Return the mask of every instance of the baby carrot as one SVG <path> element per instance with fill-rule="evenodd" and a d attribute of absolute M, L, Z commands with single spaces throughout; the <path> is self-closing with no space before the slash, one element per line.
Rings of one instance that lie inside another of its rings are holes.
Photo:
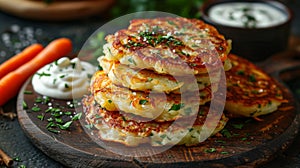
<path fill-rule="evenodd" d="M 0 79 L 10 72 L 16 69 L 33 58 L 40 52 L 43 50 L 43 46 L 40 44 L 32 44 L 23 50 L 23 51 L 16 55 L 12 57 L 11 58 L 0 65 Z"/>
<path fill-rule="evenodd" d="M 70 40 L 66 38 L 61 38 L 53 41 L 45 47 L 45 49 L 41 51 L 38 55 L 26 63 L 24 64 L 14 71 L 11 72 L 5 76 L 0 80 L 0 106 L 4 105 L 7 101 L 16 96 L 19 90 L 22 86 L 24 82 L 38 70 L 47 64 L 48 64 L 66 55 L 71 52 L 72 48 L 72 44 Z"/>

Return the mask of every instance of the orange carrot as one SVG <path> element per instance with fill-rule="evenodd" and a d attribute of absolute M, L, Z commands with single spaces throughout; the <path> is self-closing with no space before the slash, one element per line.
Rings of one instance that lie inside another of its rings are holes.
<path fill-rule="evenodd" d="M 70 40 L 66 38 L 61 38 L 53 41 L 43 50 L 35 57 L 28 62 L 24 64 L 14 71 L 11 72 L 5 76 L 0 80 L 0 106 L 4 105 L 7 101 L 16 96 L 25 81 L 31 76 L 38 70 L 47 64 L 48 64 L 70 53 L 72 49 L 72 44 Z"/>
<path fill-rule="evenodd" d="M 23 50 L 23 51 L 16 55 L 12 57 L 11 58 L 0 65 L 0 79 L 10 72 L 13 71 L 19 67 L 23 64 L 29 61 L 33 58 L 40 52 L 43 50 L 43 46 L 40 44 L 32 44 Z"/>

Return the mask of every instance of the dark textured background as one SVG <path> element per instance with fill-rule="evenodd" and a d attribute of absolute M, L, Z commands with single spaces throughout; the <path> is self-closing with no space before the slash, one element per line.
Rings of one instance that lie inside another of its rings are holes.
<path fill-rule="evenodd" d="M 105 23 L 105 19 L 101 17 L 95 17 L 82 20 L 63 22 L 43 22 L 27 20 L 22 19 L 0 12 L 0 64 L 28 44 L 36 41 L 41 43 L 46 44 L 53 39 L 62 36 L 71 38 L 74 44 L 74 52 L 79 51 L 85 40 L 96 30 Z M 38 167 L 39 168 L 45 167 L 46 168 L 56 168 L 63 167 L 61 164 L 56 162 L 44 154 L 32 144 L 30 140 L 25 135 L 20 127 L 17 119 L 11 120 L 0 116 L 0 148 L 9 154 L 13 158 L 18 157 L 22 161 L 14 163 L 14 167 L 19 167 L 20 165 L 24 165 L 28 168 Z M 273 161 L 264 166 L 269 168 L 274 167 L 281 167 L 285 168 L 296 167 L 300 167 L 300 137 L 298 137 L 293 145 L 288 150 L 281 154 Z M 300 37 L 300 5 L 299 1 L 291 1 L 290 5 L 294 12 L 294 20 L 292 30 L 292 35 Z M 294 93 L 297 94 L 300 99 L 300 79 L 289 83 L 289 85 Z M 4 107 L 5 111 L 11 111 L 16 112 L 16 109 L 10 107 L 15 107 L 15 100 L 12 100 Z M 27 43 L 17 43 L 21 41 L 27 41 Z M 11 38 L 8 41 L 7 37 Z"/>

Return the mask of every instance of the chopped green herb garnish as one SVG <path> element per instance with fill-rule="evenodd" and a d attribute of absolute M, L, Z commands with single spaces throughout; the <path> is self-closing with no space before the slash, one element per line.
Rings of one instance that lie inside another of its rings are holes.
<path fill-rule="evenodd" d="M 245 75 L 245 74 L 244 70 L 239 70 L 238 72 L 237 70 L 237 75 Z"/>
<path fill-rule="evenodd" d="M 108 46 L 107 48 L 111 56 L 113 55 L 110 48 Z"/>
<path fill-rule="evenodd" d="M 22 93 L 27 94 L 32 94 L 34 92 L 26 90 Z"/>
<path fill-rule="evenodd" d="M 183 42 L 182 42 L 174 37 L 169 35 L 170 34 L 164 35 L 160 33 L 162 33 L 159 27 L 158 26 L 154 26 L 152 31 L 147 31 L 141 32 L 139 33 L 139 37 L 131 36 L 132 39 L 129 40 L 128 43 L 124 44 L 123 46 L 130 49 L 134 49 L 146 46 L 145 43 L 146 43 L 154 47 L 157 45 L 164 43 L 164 44 L 168 46 L 172 45 L 174 46 L 183 45 Z M 171 23 L 170 21 L 169 23 Z"/>
<path fill-rule="evenodd" d="M 72 119 L 72 121 L 75 121 L 80 119 L 82 115 L 82 113 L 77 113 Z"/>
<path fill-rule="evenodd" d="M 61 112 L 61 109 L 59 108 L 51 108 L 54 110 L 52 111 L 56 113 Z"/>
<path fill-rule="evenodd" d="M 173 41 L 174 45 L 181 45 L 179 46 L 183 45 L 183 42 L 179 41 L 174 41 L 174 43 Z"/>
<path fill-rule="evenodd" d="M 148 77 L 147 80 L 147 82 L 151 82 L 153 79 L 154 78 Z"/>
<path fill-rule="evenodd" d="M 43 72 L 41 73 L 36 73 L 36 75 L 37 75 L 41 78 L 43 76 L 51 76 L 51 74 Z"/>
<path fill-rule="evenodd" d="M 247 137 L 240 138 L 242 139 L 240 140 L 244 141 L 248 139 Z"/>
<path fill-rule="evenodd" d="M 46 113 L 39 113 L 36 117 L 42 121 L 46 121 L 47 123 L 46 128 L 47 128 L 49 132 L 55 133 L 57 134 L 61 132 L 60 130 L 64 130 L 68 129 L 71 125 L 73 121 L 79 120 L 81 117 L 82 113 L 79 113 L 75 114 L 71 119 L 72 113 L 71 111 L 65 111 L 68 109 L 64 107 L 59 105 L 59 103 L 50 103 L 49 105 L 48 103 L 48 107 L 44 112 Z M 41 96 L 43 97 L 38 97 L 35 99 L 35 103 L 42 103 L 43 105 L 47 105 L 46 103 L 52 102 L 51 101 L 51 99 L 47 96 Z M 36 105 L 31 108 L 31 111 L 38 112 L 42 110 L 38 105 Z M 77 105 L 80 105 L 80 102 L 78 100 L 74 100 L 73 99 L 73 103 L 77 103 Z M 67 102 L 67 105 L 71 104 L 72 102 L 70 101 L 71 102 Z M 68 120 L 64 117 L 69 116 L 69 120 Z M 25 102 L 23 103 L 24 105 L 22 106 L 27 106 Z M 56 106 L 54 107 L 51 106 Z M 57 107 L 62 107 L 60 108 Z M 66 119 L 67 121 L 64 120 Z"/>
<path fill-rule="evenodd" d="M 123 116 L 121 116 L 123 121 L 126 121 L 126 118 Z"/>
<path fill-rule="evenodd" d="M 141 105 L 146 105 L 144 104 L 148 103 L 148 100 L 143 99 L 139 101 L 140 106 Z"/>
<path fill-rule="evenodd" d="M 67 122 L 63 125 L 58 124 L 58 127 L 63 130 L 65 130 L 69 128 L 71 126 L 72 122 L 73 121 L 69 121 Z"/>
<path fill-rule="evenodd" d="M 47 124 L 46 128 L 55 127 L 57 125 L 55 124 L 51 121 Z"/>
<path fill-rule="evenodd" d="M 180 104 L 173 104 L 172 107 L 167 111 L 175 110 L 173 111 L 177 111 L 184 107 L 184 104 L 182 103 L 178 103 Z"/>
<path fill-rule="evenodd" d="M 56 127 L 56 124 L 55 123 L 51 121 L 51 122 L 48 123 L 46 127 L 47 128 Z"/>
<path fill-rule="evenodd" d="M 198 113 L 199 116 L 203 116 L 205 111 L 203 111 L 205 110 L 201 108 Z"/>
<path fill-rule="evenodd" d="M 190 128 L 188 129 L 190 133 L 191 132 L 195 129 L 193 128 Z"/>
<path fill-rule="evenodd" d="M 210 149 L 205 149 L 205 152 L 208 153 L 212 153 L 218 151 L 214 148 L 208 148 Z"/>
<path fill-rule="evenodd" d="M 87 74 L 87 76 L 89 79 L 92 78 L 93 75 L 91 74 Z"/>
<path fill-rule="evenodd" d="M 196 67 L 198 65 L 195 63 L 190 63 L 188 64 L 192 67 Z"/>
<path fill-rule="evenodd" d="M 100 71 L 104 69 L 99 65 L 97 67 L 99 71 L 100 69 Z"/>
<path fill-rule="evenodd" d="M 63 78 L 67 75 L 60 75 L 59 78 Z"/>
<path fill-rule="evenodd" d="M 22 164 L 23 165 L 18 166 L 18 168 L 26 168 L 26 166 Z"/>
<path fill-rule="evenodd" d="M 219 153 L 223 154 L 229 154 L 229 152 L 223 151 Z"/>
<path fill-rule="evenodd" d="M 44 115 L 37 115 L 37 118 L 41 120 L 42 122 L 44 119 Z"/>
<path fill-rule="evenodd" d="M 69 88 L 69 86 L 66 82 L 64 86 L 66 87 L 64 88 Z"/>
<path fill-rule="evenodd" d="M 71 63 L 72 67 L 72 69 L 75 69 L 76 65 L 76 63 Z"/>
<path fill-rule="evenodd" d="M 44 101 L 43 100 L 41 97 L 37 97 L 35 100 L 36 103 L 40 103 Z"/>
<path fill-rule="evenodd" d="M 258 108 L 261 108 L 261 104 L 258 104 Z"/>
<path fill-rule="evenodd" d="M 61 124 L 63 123 L 63 120 L 60 118 L 55 118 L 55 122 Z"/>
<path fill-rule="evenodd" d="M 55 112 L 51 114 L 51 115 L 55 117 L 59 117 L 63 115 L 63 113 L 61 112 Z"/>
<path fill-rule="evenodd" d="M 50 98 L 48 96 L 44 96 L 43 98 L 43 102 L 46 103 L 50 102 Z"/>
<path fill-rule="evenodd" d="M 55 129 L 49 127 L 47 130 L 50 132 L 58 134 L 59 133 L 61 132 L 59 130 L 55 130 Z"/>
<path fill-rule="evenodd" d="M 238 129 L 242 129 L 244 125 L 245 124 L 231 124 L 234 128 Z"/>
<path fill-rule="evenodd" d="M 108 103 L 112 103 L 112 99 L 111 101 L 109 98 Z"/>
<path fill-rule="evenodd" d="M 162 145 L 162 142 L 160 141 L 155 141 L 156 143 Z"/>
<path fill-rule="evenodd" d="M 13 160 L 17 162 L 21 162 L 22 160 L 21 161 L 20 157 L 14 157 Z"/>
<path fill-rule="evenodd" d="M 71 115 L 73 113 L 69 111 L 68 111 L 63 113 L 66 115 Z"/>
<path fill-rule="evenodd" d="M 32 111 L 37 112 L 41 110 L 39 107 L 35 106 L 31 108 Z"/>
<path fill-rule="evenodd" d="M 249 81 L 252 82 L 256 82 L 256 79 L 254 75 L 250 75 L 249 77 Z"/>
<path fill-rule="evenodd" d="M 24 109 L 28 109 L 28 106 L 26 102 L 24 101 L 22 102 L 23 108 Z"/>
<path fill-rule="evenodd" d="M 131 57 L 129 57 L 128 60 L 129 62 L 135 65 L 137 65 L 133 58 Z"/>
<path fill-rule="evenodd" d="M 226 129 L 222 129 L 224 130 L 221 130 L 221 134 L 226 137 L 229 138 L 233 137 L 232 136 L 230 132 Z"/>
<path fill-rule="evenodd" d="M 46 113 L 53 112 L 53 108 L 51 107 L 50 107 L 46 110 L 45 111 Z"/>

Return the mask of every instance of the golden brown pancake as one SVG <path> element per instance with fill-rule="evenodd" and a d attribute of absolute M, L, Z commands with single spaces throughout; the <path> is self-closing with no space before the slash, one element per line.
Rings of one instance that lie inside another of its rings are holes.
<path fill-rule="evenodd" d="M 123 65 L 116 61 L 107 60 L 105 57 L 101 57 L 99 60 L 101 66 L 112 82 L 113 84 L 129 88 L 133 90 L 146 91 L 153 91 L 169 93 L 175 93 L 179 94 L 182 92 L 195 90 L 190 84 L 193 82 L 197 82 L 198 87 L 197 90 L 201 90 L 204 89 L 210 85 L 219 83 L 221 74 L 221 71 L 210 72 L 209 74 L 202 74 L 196 75 L 192 77 L 184 77 L 158 74 L 150 70 L 142 69 L 133 69 L 126 65 Z"/>
<path fill-rule="evenodd" d="M 104 49 L 105 57 L 110 60 L 116 60 L 125 65 L 128 65 L 133 68 L 140 68 L 153 70 L 157 73 L 162 74 L 181 75 L 206 73 L 225 65 L 225 70 L 230 69 L 230 64 L 224 64 L 224 63 L 231 48 L 231 43 L 224 38 L 214 27 L 204 23 L 203 21 L 196 19 L 189 19 L 178 17 L 164 17 L 166 18 L 142 19 L 132 20 L 128 28 L 120 30 L 113 35 L 108 35 L 106 39 L 108 43 L 104 45 Z"/>
<path fill-rule="evenodd" d="M 189 116 L 195 114 L 192 109 L 198 109 L 199 105 L 202 105 L 211 100 L 211 87 L 207 87 L 197 94 L 198 93 L 191 92 L 191 94 L 186 93 L 185 95 L 179 94 L 167 94 L 159 92 L 150 92 L 134 91 L 127 88 L 118 86 L 113 84 L 106 74 L 102 71 L 97 71 L 93 76 L 91 80 L 91 92 L 97 102 L 104 108 L 110 111 L 121 111 L 129 113 L 143 117 L 148 118 L 148 120 L 155 120 L 161 122 L 167 121 L 171 121 L 184 116 Z"/>
<path fill-rule="evenodd" d="M 226 102 L 225 109 L 229 114 L 229 116 L 242 117 L 254 117 L 271 113 L 277 110 L 278 106 L 285 101 L 282 95 L 282 92 L 273 79 L 259 68 L 252 63 L 240 57 L 231 54 L 229 57 L 232 63 L 232 67 L 231 70 L 226 72 L 227 84 L 227 98 Z"/>
<path fill-rule="evenodd" d="M 127 119 L 126 116 L 121 114 L 120 112 L 108 111 L 100 107 L 94 100 L 93 96 L 88 96 L 83 101 L 83 105 L 87 123 L 97 130 L 97 133 L 100 139 L 107 141 L 117 142 L 129 146 L 137 146 L 144 143 L 149 143 L 153 146 L 176 145 L 185 145 L 187 146 L 196 145 L 205 140 L 207 137 L 212 136 L 224 128 L 228 120 L 223 113 L 220 118 L 219 114 L 212 112 L 211 118 L 207 121 L 206 121 L 209 110 L 209 106 L 203 106 L 200 108 L 196 119 L 186 118 L 178 122 L 182 123 L 164 122 L 163 123 L 154 121 L 140 122 L 131 119 Z M 207 122 L 204 128 L 203 125 Z M 188 125 L 191 127 L 184 127 Z"/>

